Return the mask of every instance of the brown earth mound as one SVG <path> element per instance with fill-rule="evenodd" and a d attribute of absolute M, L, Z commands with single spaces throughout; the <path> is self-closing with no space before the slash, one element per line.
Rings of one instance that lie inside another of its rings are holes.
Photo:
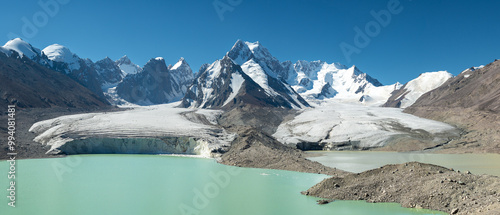
<path fill-rule="evenodd" d="M 377 169 L 367 171 L 357 174 L 351 174 L 344 177 L 334 177 L 326 179 L 308 190 L 303 192 L 303 194 L 329 199 L 344 200 L 365 200 L 368 202 L 395 202 L 400 203 L 403 207 L 422 208 L 443 211 L 452 214 L 500 214 L 500 178 L 495 176 L 481 175 L 481 176 L 468 173 L 461 173 L 442 167 L 434 165 L 415 162 L 395 165 L 387 165 Z"/>

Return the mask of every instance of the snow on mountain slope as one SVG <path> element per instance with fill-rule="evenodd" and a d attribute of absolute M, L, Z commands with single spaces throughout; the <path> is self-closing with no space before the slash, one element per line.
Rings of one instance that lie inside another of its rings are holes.
<path fill-rule="evenodd" d="M 40 50 L 35 48 L 28 43 L 19 38 L 17 38 L 9 41 L 2 47 L 6 49 L 15 51 L 21 55 L 23 55 L 31 59 L 33 59 L 41 54 Z"/>
<path fill-rule="evenodd" d="M 250 59 L 241 65 L 241 67 L 242 71 L 255 81 L 261 87 L 270 95 L 277 95 L 277 93 L 269 86 L 268 79 L 268 75 L 267 75 L 262 67 L 252 59 Z"/>
<path fill-rule="evenodd" d="M 223 106 L 227 105 L 229 102 L 233 101 L 240 90 L 245 80 L 242 76 L 242 75 L 237 73 L 233 73 L 231 76 L 231 88 L 232 92 L 223 104 Z"/>
<path fill-rule="evenodd" d="M 431 72 L 423 73 L 418 77 L 410 81 L 403 86 L 400 90 L 394 91 L 392 96 L 388 100 L 384 106 L 396 107 L 405 108 L 410 106 L 420 97 L 424 94 L 439 87 L 448 80 L 454 76 L 446 71 L 439 71 L 437 72 Z"/>
<path fill-rule="evenodd" d="M 464 78 L 467 78 L 471 76 L 474 72 L 475 71 L 484 67 L 484 65 L 483 65 L 476 67 L 472 67 L 465 70 L 460 73 L 460 74 L 464 74 Z"/>
<path fill-rule="evenodd" d="M 447 134 L 453 136 L 458 135 L 458 131 L 454 127 L 444 123 L 421 118 L 408 114 L 402 113 L 402 109 L 377 107 L 371 107 L 358 104 L 344 104 L 332 102 L 328 102 L 313 108 L 306 109 L 292 120 L 284 122 L 279 126 L 276 132 L 273 136 L 282 143 L 287 144 L 316 143 L 323 144 L 327 147 L 333 148 L 337 146 L 351 145 L 359 148 L 383 146 L 396 137 L 418 135 L 429 135 L 430 141 L 436 140 L 440 135 L 445 134 L 442 138 L 447 138 Z"/>
<path fill-rule="evenodd" d="M 66 63 L 69 67 L 70 70 L 76 70 L 80 69 L 80 61 L 79 63 L 80 58 L 75 54 L 74 54 L 67 48 L 61 45 L 57 44 L 53 44 L 53 45 L 48 46 L 42 50 L 42 51 L 49 59 L 53 61 Z"/>
<path fill-rule="evenodd" d="M 85 144 L 92 144 L 92 138 L 98 138 L 102 140 L 106 140 L 106 138 L 117 139 L 124 139 L 121 141 L 107 141 L 116 144 L 112 145 L 89 145 L 94 147 L 115 150 L 120 150 L 119 147 L 125 147 L 127 140 L 142 138 L 143 140 L 132 142 L 143 145 L 135 148 L 147 148 L 152 143 L 161 142 L 165 146 L 164 140 L 168 144 L 166 137 L 179 138 L 175 146 L 175 151 L 166 152 L 161 150 L 162 147 L 152 148 L 160 153 L 192 153 L 206 156 L 210 155 L 211 150 L 218 147 L 229 143 L 235 136 L 218 127 L 188 120 L 186 114 L 194 111 L 191 109 L 173 108 L 171 104 L 145 107 L 136 107 L 130 110 L 106 113 L 95 113 L 72 115 L 64 116 L 35 123 L 29 130 L 37 135 L 34 141 L 51 146 L 50 151 L 56 151 L 61 148 L 66 144 L 74 144 L 89 141 Z M 209 115 L 220 114 L 216 111 L 203 110 L 202 115 Z M 188 145 L 181 145 L 181 138 L 189 138 L 195 141 L 189 141 Z"/>
<path fill-rule="evenodd" d="M 201 73 L 197 79 L 195 79 L 193 85 L 188 89 L 184 98 L 183 98 L 181 106 L 185 107 L 214 108 L 221 108 L 227 104 L 236 97 L 245 81 L 241 74 L 242 70 L 237 70 L 233 61 L 226 57 L 224 59 L 215 61 L 205 71 Z"/>
<path fill-rule="evenodd" d="M 184 58 L 180 58 L 179 61 L 170 68 L 169 69 L 173 79 L 180 87 L 180 91 L 182 92 L 182 97 L 185 93 L 187 89 L 191 84 L 194 78 L 194 76 L 193 72 L 191 68 Z"/>
<path fill-rule="evenodd" d="M 115 62 L 117 65 L 121 70 L 121 71 L 127 75 L 130 74 L 135 74 L 142 71 L 142 68 L 139 66 L 133 63 L 132 62 L 128 57 L 127 54 L 116 61 Z"/>
<path fill-rule="evenodd" d="M 334 100 L 338 102 L 355 103 L 361 103 L 365 105 L 378 106 L 383 104 L 390 96 L 392 91 L 399 88 L 401 84 L 397 83 L 392 85 L 384 86 L 379 82 L 365 73 L 361 72 L 357 67 L 353 66 L 349 68 L 343 65 L 336 63 L 329 64 L 322 61 L 315 61 L 311 62 L 303 61 L 298 61 L 289 72 L 288 79 L 289 84 L 309 102 L 316 103 L 321 103 L 322 100 Z"/>
<path fill-rule="evenodd" d="M 367 86 L 364 90 L 363 95 L 360 99 L 359 102 L 366 105 L 373 106 L 382 106 L 392 94 L 395 91 L 400 89 L 403 85 L 398 82 L 392 85 L 380 86 L 377 87 L 373 86 Z"/>
<path fill-rule="evenodd" d="M 296 108 L 304 107 L 308 105 L 299 95 L 294 95 L 292 89 L 284 84 L 279 80 L 272 77 L 265 73 L 259 65 L 251 62 L 245 65 L 246 72 L 233 60 L 226 55 L 222 60 L 218 60 L 209 67 L 197 77 L 183 99 L 181 106 L 186 107 L 217 108 L 231 108 L 243 105 L 252 105 L 261 107 Z"/>
<path fill-rule="evenodd" d="M 408 82 L 404 88 L 409 92 L 401 102 L 401 107 L 404 108 L 409 106 L 413 104 L 419 97 L 425 93 L 434 89 L 440 86 L 450 78 L 454 76 L 446 71 L 440 71 L 438 72 L 434 72 L 424 73 L 415 79 Z"/>
<path fill-rule="evenodd" d="M 310 105 L 287 83 L 283 80 L 282 75 L 286 75 L 287 68 L 283 66 L 281 62 L 271 55 L 267 49 L 258 42 L 250 43 L 252 42 L 245 42 L 238 40 L 226 55 L 241 67 L 242 71 L 247 75 L 263 89 L 264 89 L 267 94 L 273 97 L 278 97 L 287 101 L 294 108 L 302 108 Z"/>

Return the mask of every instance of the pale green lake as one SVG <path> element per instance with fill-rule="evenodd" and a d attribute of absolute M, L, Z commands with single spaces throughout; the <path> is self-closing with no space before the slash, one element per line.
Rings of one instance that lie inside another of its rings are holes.
<path fill-rule="evenodd" d="M 230 167 L 221 165 L 210 159 L 149 155 L 81 155 L 62 158 L 21 160 L 17 161 L 16 184 L 16 208 L 8 207 L 7 191 L 9 180 L 7 176 L 9 163 L 0 160 L 0 180 L 2 200 L 0 206 L 0 214 L 17 215 L 81 215 L 114 215 L 142 214 L 147 215 L 195 214 L 218 215 L 284 215 L 325 214 L 360 215 L 364 214 L 383 215 L 444 214 L 427 210 L 403 208 L 394 203 L 380 203 L 374 204 L 361 201 L 338 201 L 325 205 L 316 205 L 316 198 L 301 195 L 300 191 L 305 190 L 324 179 L 326 175 L 300 173 L 287 171 Z"/>
<path fill-rule="evenodd" d="M 366 151 L 310 151 L 306 153 L 311 156 L 308 159 L 319 162 L 327 166 L 349 171 L 354 172 L 360 172 L 379 167 L 388 164 L 398 164 L 413 161 L 438 165 L 462 171 L 469 171 L 475 174 L 486 174 L 500 176 L 500 154 L 444 154 L 422 153 L 408 153 L 388 152 Z"/>

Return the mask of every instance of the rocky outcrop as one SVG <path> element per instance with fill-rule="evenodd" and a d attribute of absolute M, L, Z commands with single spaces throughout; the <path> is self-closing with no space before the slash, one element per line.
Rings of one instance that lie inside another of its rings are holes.
<path fill-rule="evenodd" d="M 308 190 L 302 193 L 306 195 L 329 199 L 340 200 L 364 200 L 370 202 L 395 202 L 400 203 L 404 207 L 419 208 L 423 208 L 442 211 L 452 214 L 500 214 L 500 178 L 494 176 L 482 175 L 481 176 L 468 173 L 460 173 L 443 167 L 415 162 L 395 165 L 387 165 L 377 169 L 371 170 L 357 174 L 351 174 L 344 177 L 334 177 L 326 179 Z"/>
<path fill-rule="evenodd" d="M 274 139 L 273 137 L 258 130 L 250 128 L 241 128 L 236 139 L 232 142 L 229 151 L 221 156 L 220 163 L 233 166 L 259 168 L 287 170 L 311 173 L 325 174 L 335 176 L 342 176 L 347 174 L 347 172 L 324 166 L 320 163 L 311 161 L 306 159 L 302 151 L 285 146 Z"/>
<path fill-rule="evenodd" d="M 157 57 L 159 58 L 154 58 L 148 61 L 141 72 L 134 74 L 127 75 L 123 81 L 117 86 L 116 91 L 119 96 L 129 102 L 142 105 L 161 104 L 177 101 L 183 96 L 182 85 L 179 85 L 174 78 L 171 71 L 167 67 L 163 58 Z"/>
<path fill-rule="evenodd" d="M 126 74 L 124 74 L 114 61 L 113 61 L 108 57 L 105 58 L 95 63 L 95 68 L 97 72 L 100 77 L 99 79 L 101 83 L 101 86 L 112 85 L 118 84 L 118 83 L 122 81 Z"/>

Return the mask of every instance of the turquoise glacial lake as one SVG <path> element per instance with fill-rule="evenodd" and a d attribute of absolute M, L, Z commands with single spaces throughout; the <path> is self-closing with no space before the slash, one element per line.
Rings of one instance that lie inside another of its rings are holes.
<path fill-rule="evenodd" d="M 455 169 L 463 172 L 468 171 L 472 172 L 474 174 L 485 174 L 499 176 L 500 178 L 500 154 L 446 154 L 424 153 L 409 153 L 369 151 L 308 151 L 307 155 L 311 156 L 308 159 L 322 163 L 324 165 L 356 173 L 380 167 L 389 164 L 399 164 L 414 161 L 433 164 Z"/>
<path fill-rule="evenodd" d="M 153 155 L 79 155 L 62 158 L 18 160 L 16 164 L 16 208 L 8 206 L 9 200 L 7 190 L 9 186 L 8 172 L 9 164 L 5 161 L 0 161 L 0 180 L 2 200 L 0 206 L 0 214 L 5 215 L 129 215 L 170 215 L 195 214 L 218 215 L 323 215 L 330 214 L 353 215 L 403 215 L 426 214 L 445 214 L 438 212 L 421 209 L 406 209 L 395 203 L 368 203 L 361 201 L 338 201 L 325 205 L 316 205 L 316 198 L 299 194 L 328 176 L 323 175 L 302 173 L 287 171 L 232 167 L 221 165 L 210 159 Z"/>

